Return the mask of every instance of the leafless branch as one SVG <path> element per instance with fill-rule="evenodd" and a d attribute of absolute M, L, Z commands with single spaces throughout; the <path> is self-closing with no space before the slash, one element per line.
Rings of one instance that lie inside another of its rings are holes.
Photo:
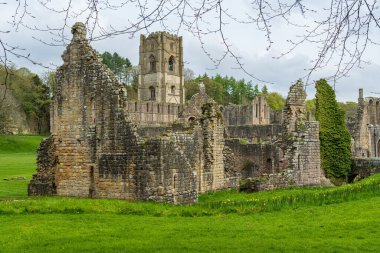
<path fill-rule="evenodd" d="M 301 32 L 294 38 L 288 38 L 288 48 L 274 58 L 281 58 L 294 52 L 305 44 L 309 44 L 315 48 L 315 56 L 309 66 L 301 76 L 306 80 L 306 86 L 313 73 L 327 66 L 333 65 L 335 70 L 329 78 L 335 82 L 348 74 L 355 67 L 359 67 L 368 62 L 363 58 L 369 45 L 379 45 L 376 34 L 380 28 L 379 5 L 378 0 L 328 0 L 329 5 L 324 7 L 322 2 L 299 0 L 245 0 L 240 2 L 247 5 L 246 10 L 237 14 L 228 7 L 226 0 L 200 0 L 196 1 L 184 0 L 126 0 L 122 1 L 110 0 L 83 0 L 79 1 L 65 0 L 58 1 L 50 0 L 18 0 L 14 7 L 14 14 L 11 21 L 12 29 L 0 30 L 0 34 L 8 34 L 23 28 L 37 32 L 48 33 L 52 39 L 47 41 L 39 36 L 32 37 L 46 45 L 62 46 L 68 43 L 71 24 L 79 20 L 84 21 L 88 28 L 90 39 L 96 41 L 124 34 L 133 37 L 139 33 L 147 33 L 158 26 L 163 27 L 169 31 L 178 34 L 182 31 L 188 31 L 198 40 L 201 48 L 216 68 L 227 58 L 233 58 L 235 66 L 255 80 L 268 83 L 257 72 L 253 73 L 244 63 L 244 59 L 239 55 L 239 51 L 234 45 L 234 38 L 230 38 L 228 32 L 232 24 L 244 26 L 248 32 L 254 29 L 262 31 L 267 42 L 266 50 L 271 50 L 274 44 L 273 27 L 279 23 L 294 27 Z M 1 42 L 3 54 L 1 60 L 2 65 L 12 58 L 23 58 L 37 65 L 27 52 L 7 44 L 3 38 Z M 106 13 L 129 13 L 118 24 L 103 22 Z M 53 24 L 46 23 L 37 16 L 35 9 L 41 10 L 55 16 L 58 22 Z M 214 38 L 222 44 L 222 53 L 211 53 L 206 38 Z"/>

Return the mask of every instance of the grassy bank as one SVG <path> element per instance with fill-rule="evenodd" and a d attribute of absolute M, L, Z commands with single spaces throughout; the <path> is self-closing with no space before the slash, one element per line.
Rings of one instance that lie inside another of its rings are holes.
<path fill-rule="evenodd" d="M 0 154 L 5 154 L 26 153 L 35 153 L 37 148 L 39 144 L 43 138 L 43 136 L 33 135 L 0 135 Z"/>
<path fill-rule="evenodd" d="M 149 202 L 130 202 L 112 199 L 88 199 L 57 197 L 26 197 L 26 186 L 31 176 L 35 171 L 35 150 L 41 138 L 37 136 L 0 136 L 0 252 L 196 252 L 376 252 L 380 251 L 379 231 L 380 219 L 380 174 L 356 183 L 333 188 L 295 188 L 249 194 L 232 191 L 213 192 L 201 195 L 197 204 L 184 206 Z M 21 180 L 3 180 L 11 178 L 26 178 Z"/>

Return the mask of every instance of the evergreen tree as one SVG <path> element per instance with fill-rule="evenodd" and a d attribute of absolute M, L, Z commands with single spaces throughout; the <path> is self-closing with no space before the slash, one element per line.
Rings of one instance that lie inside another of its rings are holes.
<path fill-rule="evenodd" d="M 198 86 L 200 82 L 204 83 L 206 89 L 206 93 L 211 97 L 218 103 L 226 105 L 230 103 L 237 104 L 246 104 L 250 102 L 256 96 L 260 94 L 260 92 L 257 85 L 253 86 L 252 81 L 246 82 L 244 79 L 238 80 L 233 77 L 229 77 L 227 76 L 223 77 L 218 74 L 214 77 L 210 77 L 206 74 L 205 74 L 194 79 L 185 81 L 186 95 L 186 100 L 189 100 L 195 93 L 199 92 Z"/>
<path fill-rule="evenodd" d="M 112 54 L 108 52 L 104 52 L 101 56 L 102 56 L 102 62 L 109 67 L 112 72 L 118 77 L 119 81 L 124 82 L 125 82 L 127 78 L 126 76 L 128 72 L 128 71 L 132 66 L 130 61 L 128 58 L 124 58 L 118 55 L 116 52 Z"/>
<path fill-rule="evenodd" d="M 268 89 L 266 85 L 265 84 L 262 88 L 261 93 L 264 95 L 268 94 Z"/>
<path fill-rule="evenodd" d="M 344 113 L 337 102 L 334 90 L 332 88 L 324 79 L 322 79 L 316 82 L 316 98 L 315 102 L 316 106 L 316 118 L 319 122 L 320 132 L 320 139 L 321 163 L 327 177 L 332 178 L 344 179 L 349 174 L 351 163 L 351 152 L 350 148 L 351 142 L 351 137 L 346 127 Z"/>

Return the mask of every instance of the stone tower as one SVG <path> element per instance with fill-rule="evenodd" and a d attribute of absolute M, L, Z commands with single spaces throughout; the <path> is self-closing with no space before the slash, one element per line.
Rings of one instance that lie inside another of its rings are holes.
<path fill-rule="evenodd" d="M 139 58 L 139 64 L 140 72 L 139 76 L 138 99 L 140 101 L 153 101 L 165 103 L 184 104 L 185 93 L 184 92 L 183 56 L 182 37 L 178 37 L 165 32 L 156 32 L 151 34 L 147 37 L 142 34 L 140 38 Z"/>

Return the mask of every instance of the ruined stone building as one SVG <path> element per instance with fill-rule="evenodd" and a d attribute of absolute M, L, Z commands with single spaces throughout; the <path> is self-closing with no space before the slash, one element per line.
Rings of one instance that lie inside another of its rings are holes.
<path fill-rule="evenodd" d="M 321 185 L 325 179 L 320 167 L 319 144 L 319 127 L 317 122 L 311 122 L 306 119 L 305 94 L 301 81 L 291 86 L 281 124 L 270 124 L 269 109 L 264 99 L 256 98 L 250 105 L 223 107 L 215 103 L 204 91 L 204 87 L 185 104 L 184 95 L 182 39 L 164 32 L 154 33 L 147 37 L 141 36 L 139 88 L 138 101 L 128 101 L 124 87 L 101 61 L 97 53 L 90 45 L 86 37 L 86 27 L 81 23 L 76 23 L 72 29 L 73 37 L 62 56 L 64 63 L 57 71 L 57 92 L 53 99 L 51 109 L 51 136 L 41 143 L 38 153 L 38 168 L 27 189 L 30 195 L 53 195 L 104 198 L 117 198 L 129 200 L 150 200 L 175 203 L 192 203 L 197 200 L 198 194 L 204 192 L 238 187 L 241 180 L 254 178 L 254 189 L 260 190 L 293 185 Z"/>
<path fill-rule="evenodd" d="M 353 138 L 353 155 L 356 157 L 380 157 L 380 98 L 372 97 L 363 98 L 363 89 L 360 89 L 358 101 L 357 116 L 356 120 L 349 128 Z"/>
<path fill-rule="evenodd" d="M 364 97 L 363 93 L 363 89 L 359 89 L 359 94 L 356 119 L 352 122 L 348 123 L 348 128 L 352 136 L 352 150 L 353 160 L 352 177 L 358 176 L 361 177 L 366 177 L 376 172 L 380 172 L 380 98 L 376 97 Z"/>

